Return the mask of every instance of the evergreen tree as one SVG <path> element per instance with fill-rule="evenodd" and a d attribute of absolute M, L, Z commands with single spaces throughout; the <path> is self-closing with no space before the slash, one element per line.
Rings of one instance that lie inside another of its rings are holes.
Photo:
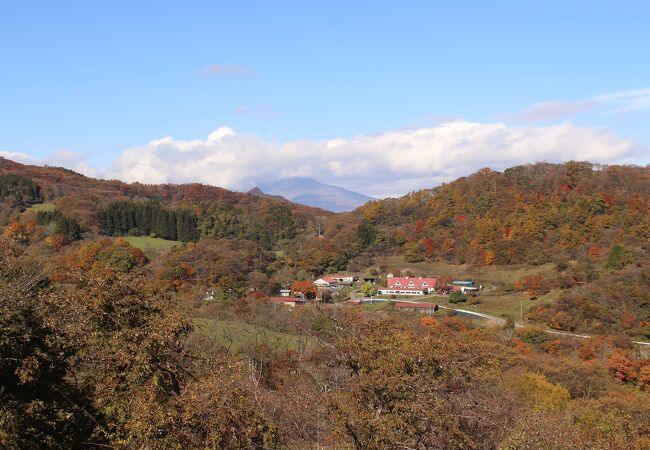
<path fill-rule="evenodd" d="M 0 199 L 10 197 L 14 197 L 15 204 L 20 205 L 27 203 L 36 203 L 41 201 L 40 188 L 35 182 L 19 175 L 9 174 L 2 174 L 0 177 Z"/>
<path fill-rule="evenodd" d="M 153 202 L 140 203 L 128 202 L 114 202 L 99 211 L 97 216 L 102 232 L 111 235 L 145 235 L 154 234 L 162 239 L 191 241 L 199 238 L 196 216 L 190 211 L 181 209 L 171 210 L 164 209 L 160 204 Z"/>
<path fill-rule="evenodd" d="M 36 220 L 37 224 L 42 225 L 53 225 L 53 234 L 63 234 L 68 242 L 79 240 L 81 237 L 81 229 L 77 221 L 65 215 L 60 210 L 54 210 L 52 211 L 40 211 L 37 213 Z"/>

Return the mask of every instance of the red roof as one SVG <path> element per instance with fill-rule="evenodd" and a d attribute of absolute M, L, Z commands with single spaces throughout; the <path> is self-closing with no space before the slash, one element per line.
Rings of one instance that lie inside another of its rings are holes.
<path fill-rule="evenodd" d="M 394 305 L 397 308 L 408 308 L 429 309 L 435 309 L 437 306 L 437 304 L 428 302 L 395 302 Z"/>
<path fill-rule="evenodd" d="M 387 280 L 388 289 L 399 290 L 423 290 L 425 289 L 434 290 L 437 283 L 437 278 L 413 277 L 389 277 Z"/>
<path fill-rule="evenodd" d="M 331 275 L 326 275 L 320 278 L 321 279 L 331 284 L 332 283 L 336 283 L 337 281 L 335 276 Z"/>
<path fill-rule="evenodd" d="M 338 283 L 340 279 L 347 278 L 352 278 L 352 276 L 350 275 L 325 275 L 319 278 L 319 279 L 327 282 L 331 284 L 334 283 Z"/>

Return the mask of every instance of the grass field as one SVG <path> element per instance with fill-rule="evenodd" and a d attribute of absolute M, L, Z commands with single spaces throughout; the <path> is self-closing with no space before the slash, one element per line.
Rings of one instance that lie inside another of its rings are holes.
<path fill-rule="evenodd" d="M 24 213 L 32 212 L 47 211 L 52 211 L 56 209 L 55 205 L 51 203 L 43 203 L 41 204 L 36 204 L 31 206 L 24 211 Z"/>
<path fill-rule="evenodd" d="M 230 349 L 230 351 L 236 353 L 251 345 L 263 343 L 277 351 L 298 350 L 301 345 L 300 337 L 294 335 L 272 331 L 265 328 L 241 322 L 200 318 L 195 318 L 194 321 L 201 333 L 213 339 L 219 344 Z"/>
<path fill-rule="evenodd" d="M 378 302 L 376 303 L 365 303 L 362 305 L 365 310 L 374 311 L 394 311 L 393 303 L 389 302 Z"/>
<path fill-rule="evenodd" d="M 164 251 L 169 251 L 174 247 L 183 245 L 183 243 L 179 241 L 166 240 L 158 238 L 154 238 L 147 236 L 129 236 L 124 238 L 130 245 L 138 248 L 148 254 L 158 253 Z"/>

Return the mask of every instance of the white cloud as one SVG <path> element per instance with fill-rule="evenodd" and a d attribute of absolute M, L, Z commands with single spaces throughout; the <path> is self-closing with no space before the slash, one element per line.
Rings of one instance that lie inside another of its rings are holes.
<path fill-rule="evenodd" d="M 254 75 L 255 71 L 250 68 L 250 67 L 242 65 L 226 65 L 216 64 L 208 67 L 204 69 L 199 72 L 199 77 L 203 78 L 208 76 L 215 75 L 221 76 L 228 75 L 241 76 Z"/>
<path fill-rule="evenodd" d="M 528 122 L 547 121 L 591 110 L 598 109 L 607 114 L 619 114 L 650 109 L 650 88 L 644 88 L 597 95 L 590 98 L 576 101 L 556 100 L 533 104 L 514 114 L 507 115 L 506 118 L 518 121 Z"/>
<path fill-rule="evenodd" d="M 234 115 L 240 117 L 244 116 L 248 116 L 260 118 L 273 118 L 279 115 L 269 107 L 265 105 L 261 106 L 252 107 L 241 105 L 236 107 L 233 111 Z"/>
<path fill-rule="evenodd" d="M 598 105 L 597 101 L 589 100 L 583 100 L 581 101 L 551 101 L 539 103 L 526 107 L 520 112 L 512 116 L 515 120 L 528 121 L 543 121 L 550 120 L 586 111 L 592 109 Z"/>
<path fill-rule="evenodd" d="M 99 172 L 85 160 L 84 156 L 73 151 L 61 149 L 50 153 L 45 159 L 45 163 L 49 165 L 59 166 L 67 168 L 90 177 L 95 177 L 99 176 Z"/>
<path fill-rule="evenodd" d="M 96 177 L 101 174 L 91 165 L 87 162 L 84 156 L 72 151 L 60 149 L 53 152 L 42 158 L 32 156 L 24 153 L 18 152 L 0 151 L 0 156 L 21 163 L 31 165 L 47 165 L 64 167 L 85 175 L 92 177 Z"/>
<path fill-rule="evenodd" d="M 125 150 L 114 162 L 112 176 L 129 181 L 151 183 L 174 182 L 198 182 L 242 190 L 252 187 L 256 181 L 295 176 L 305 176 L 379 197 L 400 195 L 414 189 L 433 186 L 473 172 L 487 166 L 497 169 L 538 161 L 558 162 L 573 159 L 604 163 L 617 161 L 632 154 L 638 146 L 632 140 L 620 138 L 606 129 L 577 127 L 568 123 L 544 127 L 513 127 L 500 123 L 482 123 L 454 121 L 432 127 L 393 131 L 372 135 L 363 135 L 352 138 L 315 141 L 290 141 L 282 143 L 267 142 L 253 135 L 237 134 L 227 126 L 217 129 L 205 140 L 181 141 L 168 137 Z"/>
<path fill-rule="evenodd" d="M 19 152 L 0 151 L 0 156 L 13 161 L 25 164 L 39 164 L 39 159 L 33 157 L 27 154 Z"/>
<path fill-rule="evenodd" d="M 638 111 L 650 109 L 650 88 L 646 88 L 644 89 L 638 89 L 605 94 L 593 97 L 593 101 L 602 103 L 609 106 L 609 112 L 615 114 L 627 112 Z"/>

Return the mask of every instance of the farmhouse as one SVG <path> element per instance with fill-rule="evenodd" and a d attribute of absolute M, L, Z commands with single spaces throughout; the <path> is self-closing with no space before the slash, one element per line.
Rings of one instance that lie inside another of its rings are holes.
<path fill-rule="evenodd" d="M 425 295 L 436 290 L 437 278 L 413 277 L 393 277 L 387 277 L 387 287 L 378 290 L 378 295 Z"/>
<path fill-rule="evenodd" d="M 459 291 L 464 294 L 467 292 L 479 291 L 481 289 L 475 286 L 475 282 L 471 280 L 454 280 L 450 286 L 452 291 Z"/>
<path fill-rule="evenodd" d="M 314 281 L 314 285 L 320 288 L 337 288 L 345 286 L 349 286 L 353 284 L 354 280 L 354 276 L 342 275 L 326 275 Z"/>

